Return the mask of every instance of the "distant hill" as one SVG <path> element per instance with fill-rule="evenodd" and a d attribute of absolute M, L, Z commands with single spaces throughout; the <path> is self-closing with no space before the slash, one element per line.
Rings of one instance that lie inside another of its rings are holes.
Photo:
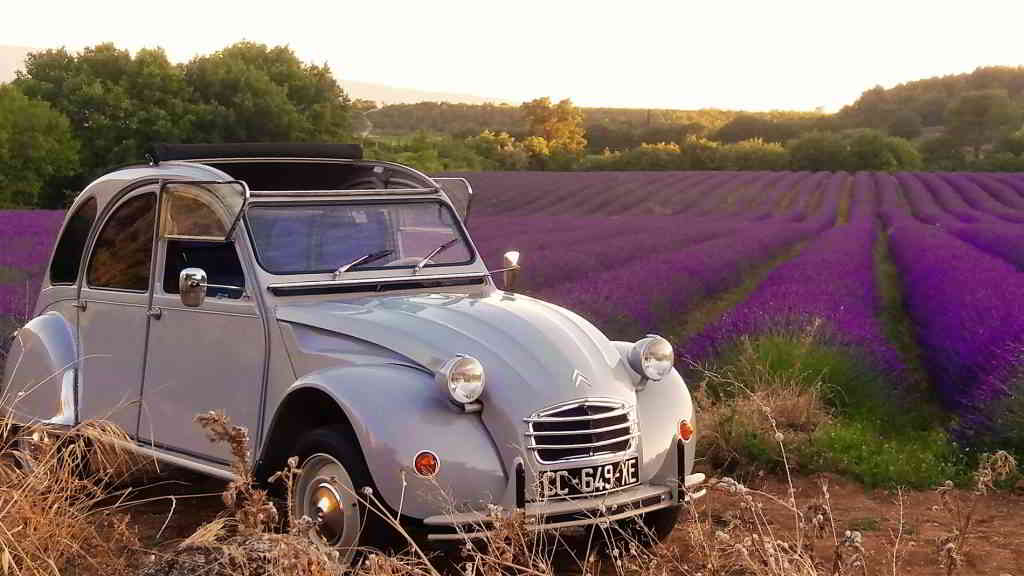
<path fill-rule="evenodd" d="M 14 79 L 16 70 L 22 68 L 24 59 L 28 52 L 34 49 L 25 47 L 0 45 L 0 83 L 7 82 Z"/>
<path fill-rule="evenodd" d="M 439 92 L 435 92 L 341 79 L 340 84 L 351 99 L 361 99 L 374 101 L 382 105 L 418 103 L 419 102 L 446 102 L 467 104 L 504 103 L 511 103 L 511 101 L 468 94 Z"/>

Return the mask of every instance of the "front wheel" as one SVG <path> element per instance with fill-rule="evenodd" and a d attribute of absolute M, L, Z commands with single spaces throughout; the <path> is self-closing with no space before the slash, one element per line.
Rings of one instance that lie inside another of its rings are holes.
<path fill-rule="evenodd" d="M 299 444 L 297 451 L 302 462 L 301 472 L 293 487 L 292 500 L 297 518 L 306 516 L 314 522 L 318 534 L 326 544 L 338 550 L 340 563 L 344 566 L 351 564 L 363 541 L 363 528 L 369 512 L 363 502 L 361 489 L 370 485 L 368 472 L 361 454 L 343 431 L 328 427 L 315 430 L 306 435 Z"/>

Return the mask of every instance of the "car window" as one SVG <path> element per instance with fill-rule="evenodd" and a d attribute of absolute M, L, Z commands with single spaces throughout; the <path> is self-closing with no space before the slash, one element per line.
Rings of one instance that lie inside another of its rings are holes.
<path fill-rule="evenodd" d="M 432 256 L 427 266 L 439 266 L 471 263 L 474 255 L 457 224 L 455 214 L 441 202 L 390 202 L 386 203 L 346 203 L 319 205 L 279 205 L 253 206 L 247 210 L 247 218 L 260 265 L 269 272 L 276 274 L 317 273 L 332 272 L 344 265 L 370 253 L 386 251 L 386 256 L 359 268 L 365 270 L 396 268 L 412 268 L 421 259 L 440 247 L 445 247 Z"/>
<path fill-rule="evenodd" d="M 130 198 L 119 205 L 105 223 L 98 236 L 92 254 L 87 274 L 88 284 L 93 287 L 140 291 L 148 289 L 154 229 L 156 194 L 148 193 Z"/>
<path fill-rule="evenodd" d="M 223 240 L 228 231 L 229 217 L 226 211 L 210 193 L 199 185 L 183 183 L 169 183 L 165 188 L 162 195 L 163 207 L 161 214 L 161 232 L 162 236 L 210 240 Z"/>
<path fill-rule="evenodd" d="M 168 239 L 166 243 L 166 254 L 163 281 L 163 291 L 168 294 L 179 294 L 179 274 L 186 268 L 195 267 L 203 269 L 207 273 L 208 283 L 229 286 L 244 287 L 245 281 L 242 266 L 233 242 L 216 242 Z M 243 295 L 241 291 L 208 286 L 206 293 L 208 297 L 238 299 Z"/>
<path fill-rule="evenodd" d="M 73 284 L 77 280 L 82 256 L 88 236 L 96 217 L 97 205 L 95 198 L 89 198 L 77 209 L 68 221 L 55 249 L 52 263 L 50 269 L 50 284 Z"/>

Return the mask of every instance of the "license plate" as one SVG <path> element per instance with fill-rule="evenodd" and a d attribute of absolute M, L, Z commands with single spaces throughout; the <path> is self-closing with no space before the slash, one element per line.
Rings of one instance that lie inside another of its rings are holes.
<path fill-rule="evenodd" d="M 594 495 L 638 484 L 638 458 L 634 457 L 618 462 L 568 469 L 541 472 L 540 489 L 542 499 L 590 495 Z"/>

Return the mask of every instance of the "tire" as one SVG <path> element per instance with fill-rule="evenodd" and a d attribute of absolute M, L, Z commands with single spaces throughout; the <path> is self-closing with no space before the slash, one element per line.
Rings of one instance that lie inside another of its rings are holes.
<path fill-rule="evenodd" d="M 345 567 L 352 563 L 362 548 L 378 540 L 383 522 L 375 511 L 369 509 L 365 503 L 364 487 L 374 488 L 364 458 L 347 430 L 342 427 L 329 426 L 316 429 L 303 436 L 297 445 L 296 450 L 302 469 L 293 488 L 292 500 L 296 517 L 309 516 L 318 526 L 318 531 L 326 544 L 338 549 L 340 563 Z"/>

